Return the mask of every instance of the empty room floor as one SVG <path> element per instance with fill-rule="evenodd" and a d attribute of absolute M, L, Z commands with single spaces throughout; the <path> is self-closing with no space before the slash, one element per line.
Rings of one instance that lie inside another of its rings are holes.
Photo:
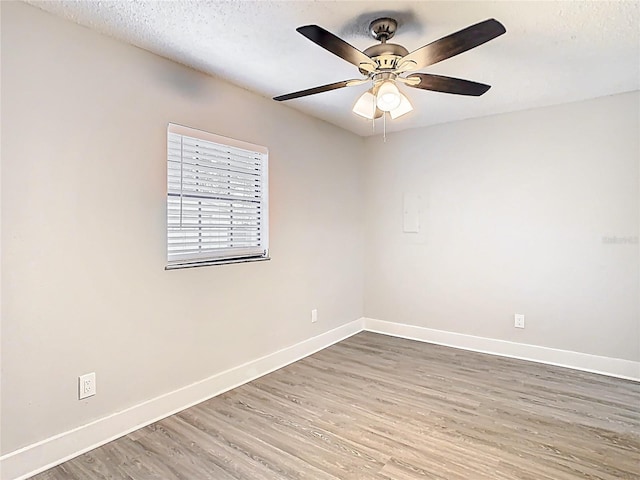
<path fill-rule="evenodd" d="M 471 480 L 479 479 L 506 480 L 640 479 L 640 383 L 566 369 L 364 332 L 261 378 L 128 435 L 32 478 L 40 480 L 134 479 L 216 479 L 406 480 L 412 479 Z"/>

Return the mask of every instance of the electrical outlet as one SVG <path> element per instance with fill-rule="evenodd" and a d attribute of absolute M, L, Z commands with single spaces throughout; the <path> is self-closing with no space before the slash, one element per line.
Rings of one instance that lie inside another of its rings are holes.
<path fill-rule="evenodd" d="M 96 376 L 95 372 L 91 372 L 93 373 L 86 374 L 79 377 L 79 399 L 83 399 L 92 396 L 96 394 Z"/>
<path fill-rule="evenodd" d="M 318 318 L 318 313 L 317 309 L 312 309 L 311 314 L 311 322 L 313 323 L 317 322 Z"/>
<path fill-rule="evenodd" d="M 520 328 L 524 329 L 525 327 L 525 318 L 524 314 L 515 314 L 514 317 L 514 324 L 515 328 Z"/>

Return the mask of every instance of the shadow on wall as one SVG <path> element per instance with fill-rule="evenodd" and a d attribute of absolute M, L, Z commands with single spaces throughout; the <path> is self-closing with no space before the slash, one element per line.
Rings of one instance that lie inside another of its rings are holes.
<path fill-rule="evenodd" d="M 203 72 L 190 68 L 186 68 L 182 65 L 170 61 L 166 61 L 161 64 L 150 73 L 158 82 L 171 88 L 171 90 L 186 98 L 192 99 L 202 97 L 206 90 L 209 94 L 212 90 L 206 86 L 211 84 Z M 184 58 L 186 63 L 190 63 L 199 64 L 199 61 L 187 53 L 179 52 L 179 58 Z"/>

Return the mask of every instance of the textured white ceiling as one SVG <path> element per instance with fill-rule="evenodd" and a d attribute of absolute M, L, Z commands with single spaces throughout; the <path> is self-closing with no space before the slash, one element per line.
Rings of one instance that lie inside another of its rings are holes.
<path fill-rule="evenodd" d="M 468 97 L 402 88 L 415 106 L 414 112 L 394 121 L 387 121 L 387 131 L 395 131 L 457 120 L 568 102 L 640 89 L 640 2 L 636 1 L 540 1 L 462 1 L 186 1 L 46 1 L 26 0 L 37 7 L 194 68 L 229 81 L 266 97 L 274 96 L 360 76 L 355 67 L 319 47 L 295 31 L 300 25 L 317 24 L 337 35 L 361 50 L 376 43 L 368 34 L 369 21 L 382 16 L 391 16 L 399 20 L 399 29 L 392 42 L 404 45 L 409 51 L 482 20 L 495 18 L 505 25 L 508 33 L 474 49 L 421 71 L 472 80 L 493 85 L 483 97 Z M 285 102 L 289 106 L 361 135 L 372 134 L 372 123 L 352 114 L 351 108 L 357 97 L 369 87 L 364 84 Z M 382 129 L 378 120 L 376 134 Z"/>

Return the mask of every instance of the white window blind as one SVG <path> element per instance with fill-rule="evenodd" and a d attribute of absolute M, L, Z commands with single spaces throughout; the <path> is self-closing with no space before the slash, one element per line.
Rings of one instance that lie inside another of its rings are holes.
<path fill-rule="evenodd" d="M 168 154 L 167 173 L 167 244 L 168 268 L 175 268 L 264 258 L 268 258 L 268 150 L 264 147 L 169 123 L 167 149 Z"/>

